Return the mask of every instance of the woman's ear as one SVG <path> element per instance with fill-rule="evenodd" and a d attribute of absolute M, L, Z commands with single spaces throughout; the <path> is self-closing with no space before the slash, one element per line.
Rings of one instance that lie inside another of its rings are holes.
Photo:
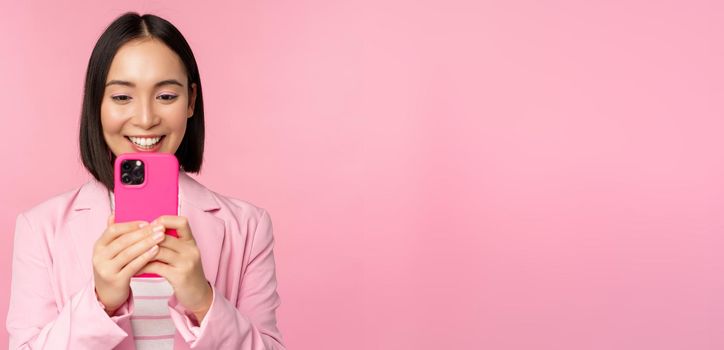
<path fill-rule="evenodd" d="M 191 87 L 192 87 L 191 95 L 189 99 L 189 105 L 187 113 L 188 117 L 186 118 L 189 118 L 193 116 L 197 92 L 196 84 L 192 83 Z"/>

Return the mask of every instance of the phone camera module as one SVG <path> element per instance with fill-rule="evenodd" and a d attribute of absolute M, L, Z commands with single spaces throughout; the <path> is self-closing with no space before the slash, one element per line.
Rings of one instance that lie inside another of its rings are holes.
<path fill-rule="evenodd" d="M 145 178 L 145 174 L 144 163 L 140 160 L 134 159 L 122 161 L 121 166 L 121 182 L 126 185 L 138 185 L 143 184 Z"/>

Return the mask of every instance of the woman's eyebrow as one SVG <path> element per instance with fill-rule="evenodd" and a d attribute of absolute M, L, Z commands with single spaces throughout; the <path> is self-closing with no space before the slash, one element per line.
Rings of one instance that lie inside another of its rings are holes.
<path fill-rule="evenodd" d="M 171 84 L 176 85 L 183 87 L 183 84 L 178 81 L 179 80 L 171 79 L 166 79 L 168 80 L 164 80 L 157 82 L 154 86 L 154 87 L 158 87 Z M 113 84 L 126 86 L 131 87 L 135 87 L 135 84 L 131 82 L 127 81 L 119 80 L 112 80 L 108 82 L 107 82 L 105 86 L 113 85 Z"/>

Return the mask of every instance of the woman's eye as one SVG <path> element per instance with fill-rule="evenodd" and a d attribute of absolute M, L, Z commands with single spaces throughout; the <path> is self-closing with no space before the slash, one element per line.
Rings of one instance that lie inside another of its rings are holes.
<path fill-rule="evenodd" d="M 130 96 L 122 95 L 116 95 L 111 97 L 113 100 L 120 101 L 126 101 L 130 100 Z"/>
<path fill-rule="evenodd" d="M 161 95 L 158 98 L 165 101 L 171 101 L 178 97 L 176 96 L 178 95 L 165 94 Z"/>

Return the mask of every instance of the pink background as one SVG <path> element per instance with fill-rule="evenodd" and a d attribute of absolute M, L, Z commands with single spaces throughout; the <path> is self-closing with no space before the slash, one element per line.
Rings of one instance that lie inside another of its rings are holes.
<path fill-rule="evenodd" d="M 15 215 L 47 198 L 81 185 L 88 176 L 80 165 L 76 138 L 85 69 L 93 44 L 107 24 L 126 10 L 155 13 L 172 21 L 189 40 L 201 68 L 209 138 L 201 182 L 220 193 L 247 200 L 270 210 L 275 228 L 277 269 L 280 295 L 279 326 L 290 349 L 724 349 L 724 156 L 722 103 L 724 95 L 724 7 L 720 1 L 360 1 L 307 0 L 220 3 L 139 1 L 38 3 L 6 1 L 0 5 L 0 87 L 3 161 L 0 170 L 0 315 L 4 326 L 9 289 L 12 236 Z"/>

